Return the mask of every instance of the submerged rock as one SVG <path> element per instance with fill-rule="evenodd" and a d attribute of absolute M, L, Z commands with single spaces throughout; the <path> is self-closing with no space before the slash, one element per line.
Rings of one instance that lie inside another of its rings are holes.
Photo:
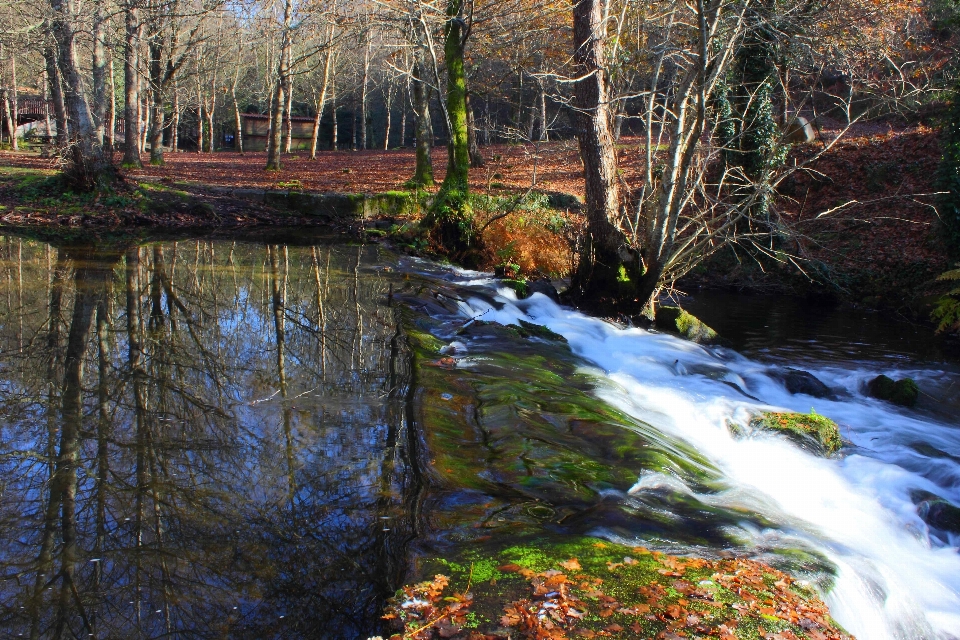
<path fill-rule="evenodd" d="M 921 519 L 934 529 L 960 535 L 960 508 L 941 498 L 935 497 L 919 502 L 917 512 Z"/>
<path fill-rule="evenodd" d="M 774 370 L 771 374 L 772 377 L 780 381 L 786 388 L 788 392 L 795 395 L 800 394 L 808 395 L 818 398 L 833 398 L 834 394 L 829 387 L 817 378 L 808 372 L 790 368 Z"/>
<path fill-rule="evenodd" d="M 909 407 L 914 407 L 918 401 L 919 390 L 915 381 L 909 377 L 895 381 L 885 375 L 879 375 L 868 383 L 868 389 L 870 396 L 902 406 Z"/>
<path fill-rule="evenodd" d="M 680 336 L 700 344 L 712 344 L 718 342 L 718 335 L 713 329 L 691 314 L 679 307 L 671 306 L 659 306 L 656 311 L 656 324 L 657 328 Z"/>
<path fill-rule="evenodd" d="M 754 418 L 751 422 L 752 428 L 774 431 L 781 433 L 804 447 L 825 455 L 829 455 L 840 450 L 843 444 L 838 425 L 830 419 L 815 413 L 808 414 L 785 412 L 764 412 Z"/>

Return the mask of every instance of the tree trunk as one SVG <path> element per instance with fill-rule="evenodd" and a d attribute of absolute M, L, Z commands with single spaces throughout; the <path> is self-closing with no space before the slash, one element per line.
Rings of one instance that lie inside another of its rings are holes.
<path fill-rule="evenodd" d="M 139 10 L 135 0 L 128 0 L 125 9 L 124 85 L 125 99 L 124 116 L 125 120 L 124 147 L 124 153 L 123 164 L 131 167 L 138 168 L 142 166 L 139 150 L 139 92 L 138 78 L 139 56 Z"/>
<path fill-rule="evenodd" d="M 57 131 L 56 139 L 58 147 L 64 148 L 69 135 L 67 115 L 62 83 L 53 48 L 48 46 L 44 48 L 45 68 L 50 84 L 51 95 L 53 100 Z"/>
<path fill-rule="evenodd" d="M 293 129 L 292 119 L 293 83 L 290 80 L 286 89 L 286 100 L 284 110 L 284 144 L 283 142 L 284 153 L 291 154 L 292 140 L 292 127 Z M 288 70 L 289 68 L 289 60 L 288 62 Z"/>
<path fill-rule="evenodd" d="M 150 128 L 152 120 L 152 100 L 153 92 L 149 88 L 145 90 L 141 90 L 142 98 L 142 107 L 140 141 L 140 154 L 146 153 L 146 148 L 150 133 Z"/>
<path fill-rule="evenodd" d="M 331 102 L 332 124 L 331 147 L 334 151 L 338 150 L 339 141 L 338 140 L 338 119 L 336 95 L 336 78 L 334 77 L 331 86 Z"/>
<path fill-rule="evenodd" d="M 109 56 L 109 103 L 106 111 L 105 134 L 105 145 L 107 152 L 112 160 L 115 145 L 116 129 L 116 102 L 115 68 L 113 56 L 113 51 L 111 48 Z"/>
<path fill-rule="evenodd" d="M 423 79 L 423 65 L 418 59 L 413 66 L 412 79 L 412 89 L 416 153 L 415 173 L 413 181 L 417 186 L 426 187 L 433 186 L 434 182 L 431 152 L 432 141 L 429 106 L 431 89 Z"/>
<path fill-rule="evenodd" d="M 291 40 L 290 30 L 292 18 L 292 0 L 286 0 L 284 7 L 284 22 L 277 77 L 272 98 L 272 114 L 271 129 L 268 144 L 266 170 L 280 170 L 281 166 L 280 157 L 282 138 L 282 123 L 284 100 L 284 91 L 288 88 L 289 80 L 289 72 L 288 63 L 290 58 Z"/>
<path fill-rule="evenodd" d="M 102 0 L 96 0 L 94 4 L 92 43 L 92 116 L 98 139 L 102 145 L 105 138 L 106 101 L 108 94 L 106 85 L 108 74 L 106 55 L 105 30 L 106 17 Z"/>
<path fill-rule="evenodd" d="M 45 66 L 42 70 L 42 96 L 44 107 L 44 116 L 47 136 L 52 134 L 52 123 L 49 105 L 49 103 L 52 99 L 50 96 L 48 74 Z"/>
<path fill-rule="evenodd" d="M 444 51 L 447 74 L 446 114 L 449 133 L 447 171 L 439 192 L 427 217 L 426 222 L 434 242 L 444 251 L 462 259 L 467 256 L 476 234 L 472 211 L 469 200 L 469 170 L 470 164 L 464 54 L 465 42 L 469 32 L 462 15 L 464 0 L 448 0 L 445 33 Z"/>
<path fill-rule="evenodd" d="M 575 278 L 574 294 L 581 296 L 603 296 L 617 286 L 621 262 L 619 252 L 623 242 L 616 223 L 621 207 L 621 198 L 609 108 L 607 72 L 603 66 L 607 24 L 603 20 L 603 0 L 575 0 L 573 7 L 574 39 L 574 76 L 582 79 L 574 84 L 573 111 L 574 126 L 584 170 L 586 215 L 588 224 L 585 249 L 581 254 Z"/>
<path fill-rule="evenodd" d="M 171 150 L 174 154 L 179 152 L 179 128 L 181 113 L 179 98 L 179 87 L 174 83 L 173 96 L 171 131 Z"/>
<path fill-rule="evenodd" d="M 209 106 L 206 110 L 208 143 L 207 152 L 212 153 L 216 151 L 215 129 L 216 95 L 214 90 Z"/>
<path fill-rule="evenodd" d="M 540 124 L 539 141 L 544 142 L 549 140 L 549 132 L 548 115 L 546 95 L 545 89 L 541 86 L 540 99 Z"/>
<path fill-rule="evenodd" d="M 470 94 L 466 94 L 466 110 L 468 126 L 468 142 L 470 161 L 470 166 L 474 168 L 479 168 L 484 166 L 485 162 L 479 148 L 477 130 L 475 119 L 475 115 L 472 107 Z"/>
<path fill-rule="evenodd" d="M 400 101 L 401 107 L 400 143 L 400 148 L 406 148 L 407 113 L 408 98 L 406 97 Z"/>
<path fill-rule="evenodd" d="M 152 87 L 152 111 L 150 135 L 150 165 L 159 166 L 164 164 L 162 144 L 164 121 L 164 101 L 163 88 L 164 82 L 162 64 L 163 52 L 160 41 L 161 33 L 148 34 L 149 40 L 148 50 L 149 54 L 149 74 Z"/>
<path fill-rule="evenodd" d="M 57 43 L 59 68 L 62 72 L 66 91 L 66 104 L 70 119 L 73 123 L 71 163 L 67 172 L 69 178 L 79 189 L 92 190 L 105 186 L 109 179 L 110 164 L 104 153 L 101 142 L 96 133 L 89 104 L 77 62 L 74 26 L 78 23 L 72 0 L 51 0 L 50 5 L 53 11 L 52 31 Z"/>
<path fill-rule="evenodd" d="M 359 147 L 364 150 L 367 149 L 368 141 L 367 114 L 369 77 L 370 62 L 371 42 L 368 40 L 365 50 L 363 73 L 361 91 L 360 118 L 361 122 L 360 127 L 360 142 Z"/>
<path fill-rule="evenodd" d="M 234 106 L 235 128 L 235 136 L 234 141 L 235 149 L 240 155 L 244 155 L 243 147 L 243 143 L 242 120 L 234 84 L 232 88 L 232 95 Z"/>
<path fill-rule="evenodd" d="M 386 117 L 386 122 L 384 136 L 384 151 L 389 150 L 389 143 L 392 121 L 392 108 L 394 85 L 392 81 L 390 81 L 385 99 Z"/>
<path fill-rule="evenodd" d="M 470 164 L 466 99 L 466 79 L 464 61 L 465 29 L 461 14 L 463 0 L 449 0 L 448 7 L 444 50 L 447 69 L 447 110 L 450 121 L 450 139 L 448 143 L 448 166 L 443 185 L 448 191 L 456 191 L 462 193 L 462 198 L 466 199 L 468 186 L 468 173 Z"/>
<path fill-rule="evenodd" d="M 330 78 L 330 72 L 333 55 L 333 51 L 328 51 L 325 62 L 323 79 L 319 98 L 316 103 L 316 113 L 312 131 L 310 159 L 316 159 L 317 148 L 318 144 L 320 125 L 326 100 Z"/>
<path fill-rule="evenodd" d="M 16 59 L 12 54 L 10 57 L 10 76 L 11 85 L 9 90 L 6 85 L 6 75 L 3 71 L 3 45 L 0 43 L 0 85 L 3 89 L 3 118 L 7 124 L 7 132 L 10 137 L 10 146 L 15 152 L 19 148 L 17 141 L 17 74 Z"/>

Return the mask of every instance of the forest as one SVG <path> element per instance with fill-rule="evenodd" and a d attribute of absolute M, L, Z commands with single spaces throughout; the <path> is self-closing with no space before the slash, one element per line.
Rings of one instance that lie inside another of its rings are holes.
<path fill-rule="evenodd" d="M 572 277 L 571 298 L 645 307 L 710 258 L 729 249 L 750 263 L 783 264 L 813 280 L 822 262 L 817 226 L 865 205 L 853 185 L 838 199 L 804 212 L 811 186 L 845 179 L 826 166 L 846 140 L 886 131 L 939 130 L 939 179 L 904 186 L 896 160 L 875 158 L 876 170 L 864 177 L 878 207 L 908 208 L 918 202 L 936 214 L 920 223 L 939 233 L 927 270 L 945 271 L 957 249 L 957 117 L 948 106 L 956 100 L 958 7 L 954 1 L 786 0 L 679 2 L 524 2 L 391 0 L 380 2 L 19 2 L 3 9 L 0 65 L 5 141 L 13 149 L 33 141 L 54 157 L 77 192 L 115 189 L 127 171 L 165 164 L 172 154 L 234 152 L 237 171 L 253 162 L 278 173 L 288 158 L 320 159 L 331 150 L 385 150 L 361 164 L 388 162 L 390 149 L 415 148 L 402 177 L 363 186 L 368 192 L 431 189 L 430 204 L 422 209 L 419 244 L 464 264 L 517 263 L 502 223 L 537 189 L 551 162 L 582 165 L 582 174 L 568 190 L 583 200 L 552 240 Z M 279 177 L 274 186 L 301 186 L 303 178 L 320 172 L 319 190 L 331 190 L 323 164 Z M 470 169 L 488 196 L 495 182 L 510 198 L 479 200 L 471 195 Z M 503 185 L 503 175 L 519 163 L 533 175 L 518 184 Z M 940 311 L 946 329 L 958 321 L 953 308 Z M 436 189 L 433 146 L 446 147 L 446 158 L 438 158 Z M 524 153 L 504 168 L 504 148 Z M 502 232 L 485 243 L 485 230 Z M 571 151 L 555 160 L 558 148 Z"/>

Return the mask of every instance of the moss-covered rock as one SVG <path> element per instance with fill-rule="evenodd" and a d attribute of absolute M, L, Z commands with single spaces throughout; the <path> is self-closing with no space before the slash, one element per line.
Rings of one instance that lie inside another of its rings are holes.
<path fill-rule="evenodd" d="M 385 616 L 402 637 L 439 638 L 519 637 L 527 638 L 594 637 L 633 638 L 719 637 L 733 639 L 818 637 L 844 640 L 849 637 L 830 617 L 825 604 L 813 590 L 774 568 L 753 560 L 682 557 L 590 537 L 524 536 L 510 541 L 458 547 L 449 556 L 426 558 L 419 573 L 429 580 L 399 589 Z"/>
<path fill-rule="evenodd" d="M 890 402 L 901 406 L 912 407 L 916 405 L 919 394 L 919 389 L 914 379 L 906 378 L 895 381 L 885 375 L 879 375 L 868 383 L 868 391 L 872 397 Z"/>
<path fill-rule="evenodd" d="M 753 419 L 750 425 L 754 428 L 779 432 L 806 448 L 828 455 L 839 451 L 843 444 L 838 425 L 830 419 L 815 413 L 808 414 L 784 412 L 764 412 Z"/>
<path fill-rule="evenodd" d="M 718 335 L 713 329 L 691 314 L 679 307 L 671 306 L 659 306 L 656 311 L 655 321 L 658 329 L 676 334 L 682 337 L 701 344 L 712 344 L 718 342 Z"/>

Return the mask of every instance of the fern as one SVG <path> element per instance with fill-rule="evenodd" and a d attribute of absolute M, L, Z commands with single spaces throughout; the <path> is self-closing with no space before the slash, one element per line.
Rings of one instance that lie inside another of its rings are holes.
<path fill-rule="evenodd" d="M 937 333 L 948 332 L 960 332 L 960 286 L 946 292 L 937 302 L 934 309 L 931 313 L 932 320 L 938 324 Z M 960 281 L 960 267 L 946 272 L 940 275 L 936 280 L 946 282 L 950 281 L 954 282 Z"/>

